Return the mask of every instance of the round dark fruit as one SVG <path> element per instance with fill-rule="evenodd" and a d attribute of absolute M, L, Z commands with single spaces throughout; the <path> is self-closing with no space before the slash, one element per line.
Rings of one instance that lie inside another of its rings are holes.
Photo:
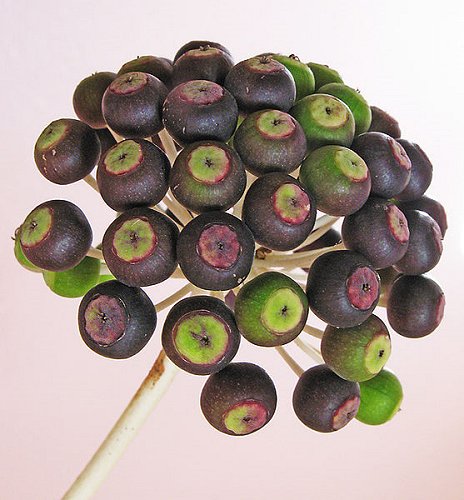
<path fill-rule="evenodd" d="M 27 259 L 43 270 L 54 271 L 64 271 L 74 267 L 81 262 L 86 255 L 91 245 L 92 239 L 92 230 L 88 221 L 81 209 L 69 201 L 61 200 L 52 200 L 43 203 L 36 207 L 26 218 L 21 226 L 19 235 L 22 250 Z"/>
<path fill-rule="evenodd" d="M 207 290 L 228 290 L 237 286 L 246 278 L 250 271 L 254 258 L 254 251 L 255 247 L 253 236 L 247 226 L 239 219 L 225 212 L 206 212 L 196 217 L 184 227 L 180 234 L 177 247 L 177 254 L 180 266 L 187 279 L 197 287 Z"/>
<path fill-rule="evenodd" d="M 436 221 L 426 213 L 415 210 L 405 211 L 410 234 L 408 247 L 405 254 L 394 266 L 396 270 L 404 274 L 413 275 L 423 274 L 429 271 L 435 267 L 439 261 L 443 250 L 442 235 L 439 227 Z"/>
<path fill-rule="evenodd" d="M 102 110 L 102 98 L 107 88 L 117 76 L 114 72 L 98 72 L 82 80 L 75 89 L 73 96 L 73 104 L 74 110 L 79 119 L 95 129 L 101 129 L 106 127 L 106 123 L 103 117 Z"/>
<path fill-rule="evenodd" d="M 72 298 L 82 297 L 84 295 L 99 282 L 101 264 L 99 259 L 88 257 L 84 257 L 84 259 L 76 266 L 68 270 L 56 272 L 48 271 L 43 271 L 43 277 L 46 284 L 54 293 L 63 297 Z"/>
<path fill-rule="evenodd" d="M 276 110 L 266 110 L 253 113 L 247 116 L 234 134 L 234 147 L 244 162 L 246 169 L 257 176 L 272 172 L 281 172 L 290 173 L 298 167 L 306 156 L 306 137 L 300 124 L 289 114 Z"/>
<path fill-rule="evenodd" d="M 267 248 L 282 251 L 292 250 L 304 242 L 310 233 L 314 226 L 316 214 L 316 205 L 312 196 L 299 181 L 284 173 L 271 173 L 258 178 L 251 186 L 246 193 L 243 205 L 242 218 L 253 234 L 256 241 Z"/>
<path fill-rule="evenodd" d="M 318 93 L 328 94 L 336 97 L 343 101 L 348 106 L 352 113 L 355 121 L 355 136 L 368 131 L 371 123 L 371 110 L 367 102 L 361 94 L 356 90 L 342 83 L 328 83 L 318 89 Z"/>
<path fill-rule="evenodd" d="M 379 132 L 384 133 L 396 139 L 401 138 L 401 131 L 398 123 L 399 122 L 386 112 L 379 108 L 375 106 L 371 106 L 371 110 L 372 118 L 371 123 L 369 128 L 369 132 Z"/>
<path fill-rule="evenodd" d="M 261 346 L 279 346 L 290 342 L 296 338 L 305 326 L 309 310 L 307 297 L 299 285 L 293 280 L 282 273 L 274 272 L 266 272 L 246 283 L 240 290 L 235 301 L 235 314 L 237 325 L 242 335 L 253 344 Z"/>
<path fill-rule="evenodd" d="M 204 48 L 209 47 L 216 48 L 222 51 L 231 56 L 230 51 L 224 46 L 216 42 L 208 41 L 203 41 L 195 40 L 187 43 L 182 46 L 177 52 L 174 58 L 174 62 L 185 53 L 191 50 Z"/>
<path fill-rule="evenodd" d="M 97 134 L 100 141 L 101 149 L 101 153 L 100 158 L 105 154 L 107 150 L 114 146 L 117 142 L 114 137 L 111 133 L 108 128 L 103 128 L 101 129 L 97 129 L 95 130 Z"/>
<path fill-rule="evenodd" d="M 307 281 L 306 292 L 311 310 L 322 320 L 332 326 L 342 328 L 352 327 L 360 324 L 368 318 L 376 306 L 380 295 L 380 278 L 368 260 L 356 252 L 342 250 L 329 252 L 318 257 L 310 268 Z"/>
<path fill-rule="evenodd" d="M 403 398 L 403 392 L 401 384 L 397 377 L 392 373 L 384 369 L 375 377 L 360 383 L 360 398 L 361 400 L 356 419 L 365 424 L 372 425 L 381 425 L 392 419 L 400 409 Z"/>
<path fill-rule="evenodd" d="M 248 113 L 262 109 L 275 109 L 287 112 L 293 106 L 296 96 L 296 89 L 295 82 L 289 70 L 282 64 L 268 55 L 263 55 L 248 59 L 237 64 L 231 69 L 225 80 L 224 85 L 235 98 L 241 111 Z"/>
<path fill-rule="evenodd" d="M 295 102 L 306 96 L 315 92 L 315 78 L 309 66 L 301 62 L 298 57 L 294 55 L 286 56 L 279 54 L 273 54 L 272 58 L 278 61 L 286 67 L 290 72 L 295 82 L 296 90 L 296 97 Z"/>
<path fill-rule="evenodd" d="M 141 72 L 149 74 L 157 78 L 169 88 L 172 86 L 172 80 L 173 66 L 171 62 L 164 58 L 149 55 L 138 57 L 124 64 L 118 72 L 118 76 L 128 73 L 135 72 Z"/>
<path fill-rule="evenodd" d="M 192 80 L 206 80 L 215 82 L 222 85 L 228 73 L 233 66 L 233 61 L 230 55 L 220 49 L 208 46 L 203 46 L 199 48 L 190 50 L 181 55 L 175 62 L 173 68 L 173 86 Z"/>
<path fill-rule="evenodd" d="M 225 142 L 231 137 L 236 127 L 238 115 L 237 103 L 231 94 L 225 89 L 216 83 L 204 80 L 194 80 L 178 85 L 168 94 L 163 107 L 163 123 L 170 134 L 178 144 L 182 145 L 203 140 L 215 140 Z"/>
<path fill-rule="evenodd" d="M 60 119 L 50 123 L 43 131 L 36 142 L 34 152 L 35 163 L 43 176 L 53 183 L 62 185 L 72 183 L 84 178 L 91 172 L 98 162 L 101 150 L 100 142 L 96 132 L 86 124 L 78 120 L 70 119 Z"/>
<path fill-rule="evenodd" d="M 163 151 L 152 143 L 142 139 L 127 139 L 116 144 L 102 156 L 97 169 L 97 181 L 101 196 L 108 205 L 116 211 L 122 212 L 132 208 L 155 205 L 162 200 L 168 189 L 170 166 L 169 160 Z"/>
<path fill-rule="evenodd" d="M 109 269 L 118 280 L 130 286 L 141 287 L 157 284 L 169 278 L 177 266 L 176 251 L 176 243 L 179 232 L 175 223 L 167 216 L 149 208 L 135 208 L 125 212 L 113 221 L 104 234 L 102 246 L 103 255 Z"/>
<path fill-rule="evenodd" d="M 405 275 L 400 277 L 393 283 L 388 300 L 387 307 L 387 312 L 388 320 L 391 326 L 396 332 L 405 337 L 414 338 L 419 338 L 430 334 L 437 328 L 443 318 L 445 303 L 445 297 L 443 292 L 436 282 L 424 276 L 409 276 Z"/>
<path fill-rule="evenodd" d="M 342 225 L 342 236 L 344 244 L 348 249 L 357 251 L 365 256 L 372 264 L 377 269 L 388 267 L 399 261 L 407 251 L 409 240 L 409 231 L 408 224 L 405 214 L 393 203 L 381 198 L 371 197 L 360 210 L 345 218 Z"/>
<path fill-rule="evenodd" d="M 403 201 L 409 201 L 418 199 L 422 196 L 431 184 L 433 171 L 433 167 L 430 161 L 419 145 L 410 142 L 404 139 L 398 139 L 398 141 L 403 147 L 411 161 L 411 176 L 409 181 L 404 190 L 395 196 L 396 199 Z"/>
<path fill-rule="evenodd" d="M 351 148 L 363 158 L 370 170 L 372 183 L 372 193 L 385 198 L 390 198 L 395 196 L 403 191 L 409 182 L 411 175 L 411 162 L 406 152 L 401 144 L 391 137 L 379 132 L 367 132 L 356 137 L 353 142 Z"/>
<path fill-rule="evenodd" d="M 300 377 L 293 394 L 293 407 L 296 414 L 303 424 L 316 431 L 326 433 L 339 430 L 349 423 L 356 415 L 360 401 L 359 383 L 342 379 L 325 365 L 318 365 L 309 369 Z"/>
<path fill-rule="evenodd" d="M 106 357 L 116 359 L 125 359 L 137 354 L 149 341 L 156 327 L 157 319 L 155 307 L 146 293 L 142 289 L 127 286 L 118 281 L 112 280 L 99 284 L 90 290 L 83 298 L 79 306 L 78 319 L 80 334 L 86 345 L 95 352 Z"/>
<path fill-rule="evenodd" d="M 133 72 L 119 75 L 110 85 L 105 92 L 102 103 L 103 114 L 108 127 L 118 134 L 126 138 L 145 138 L 156 134 L 163 128 L 161 115 L 163 103 L 168 93 L 166 86 L 157 78 L 147 73 L 139 72 Z"/>
<path fill-rule="evenodd" d="M 258 430 L 268 423 L 274 414 L 277 403 L 277 396 L 275 387 L 273 382 L 265 370 L 255 364 L 243 363 L 231 363 L 222 370 L 210 376 L 203 388 L 200 401 L 201 409 L 208 422 L 219 431 L 233 436 L 249 434 Z"/>
<path fill-rule="evenodd" d="M 167 356 L 180 368 L 190 373 L 198 375 L 206 375 L 217 372 L 227 366 L 235 356 L 238 350 L 240 342 L 240 335 L 232 312 L 221 300 L 208 296 L 194 296 L 182 300 L 173 306 L 169 312 L 163 327 L 162 338 L 162 344 Z"/>
<path fill-rule="evenodd" d="M 435 200 L 426 196 L 422 196 L 422 197 L 416 200 L 406 202 L 402 201 L 397 204 L 400 209 L 405 212 L 409 210 L 418 210 L 426 213 L 432 217 L 438 224 L 440 228 L 443 238 L 448 228 L 446 212 L 442 204 Z"/>
<path fill-rule="evenodd" d="M 334 216 L 344 216 L 355 212 L 361 208 L 369 197 L 371 186 L 371 179 L 368 167 L 362 158 L 350 149 L 342 146 L 331 145 L 319 148 L 310 153 L 301 166 L 298 178 L 305 188 L 314 195 L 318 210 Z"/>
<path fill-rule="evenodd" d="M 339 73 L 335 70 L 326 65 L 311 62 L 306 65 L 311 69 L 315 79 L 315 87 L 316 91 L 324 85 L 331 83 L 344 83 Z"/>
<path fill-rule="evenodd" d="M 301 125 L 305 133 L 307 140 L 307 145 L 309 152 L 325 145 L 337 144 L 349 147 L 353 141 L 355 130 L 355 123 L 353 115 L 347 105 L 337 98 L 326 94 L 313 94 L 298 101 L 289 113 L 296 118 Z"/>
<path fill-rule="evenodd" d="M 170 176 L 170 186 L 173 195 L 182 205 L 196 213 L 208 211 L 227 210 L 236 204 L 241 197 L 246 187 L 246 175 L 244 167 L 240 158 L 234 150 L 224 143 L 213 141 L 201 141 L 186 146 L 176 158 Z"/>
<path fill-rule="evenodd" d="M 330 325 L 326 327 L 321 343 L 321 353 L 325 362 L 331 370 L 344 379 L 359 382 L 370 379 L 377 375 L 389 359 L 391 348 L 390 336 L 384 323 L 376 315 L 371 315 L 367 320 L 357 326 L 346 328 L 335 328 Z"/>

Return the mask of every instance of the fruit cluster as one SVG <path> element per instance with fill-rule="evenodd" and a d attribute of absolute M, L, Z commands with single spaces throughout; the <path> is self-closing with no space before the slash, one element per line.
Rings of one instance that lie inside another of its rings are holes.
<path fill-rule="evenodd" d="M 95 352 L 110 358 L 127 358 L 139 352 L 150 339 L 157 325 L 157 310 L 142 288 L 159 284 L 172 277 L 189 280 L 187 284 L 156 308 L 171 306 L 161 334 L 163 349 L 173 363 L 191 374 L 209 375 L 201 395 L 201 409 L 212 426 L 229 435 L 244 435 L 258 430 L 274 416 L 277 399 L 274 383 L 265 371 L 255 364 L 233 362 L 242 337 L 258 346 L 275 347 L 300 376 L 292 400 L 297 417 L 307 426 L 323 433 L 338 430 L 355 417 L 368 424 L 383 424 L 397 412 L 403 396 L 399 380 L 384 368 L 392 349 L 388 328 L 373 312 L 377 306 L 386 306 L 390 327 L 404 337 L 418 338 L 430 334 L 442 320 L 445 296 L 438 285 L 425 275 L 440 259 L 447 218 L 441 204 L 423 195 L 432 181 L 432 164 L 417 144 L 401 138 L 397 121 L 381 109 L 369 106 L 359 92 L 344 84 L 339 74 L 329 67 L 270 52 L 234 64 L 230 52 L 217 42 L 193 41 L 180 48 L 173 61 L 153 56 L 140 57 L 123 65 L 118 73 L 99 72 L 79 82 L 72 101 L 78 119 L 59 119 L 47 125 L 35 144 L 35 161 L 41 174 L 55 184 L 68 184 L 84 178 L 117 213 L 97 249 L 92 247 L 92 230 L 83 212 L 70 201 L 50 200 L 32 210 L 15 234 L 15 253 L 22 266 L 42 273 L 48 286 L 61 296 L 82 297 L 77 318 L 82 339 Z M 303 373 L 282 346 L 292 342 L 323 362 Z M 323 332 L 307 324 L 309 310 L 328 325 Z M 321 352 L 301 339 L 302 332 L 321 338 Z M 331 227 L 342 216 L 341 234 Z M 97 164 L 96 181 L 90 174 Z M 316 220 L 317 211 L 325 213 Z"/>

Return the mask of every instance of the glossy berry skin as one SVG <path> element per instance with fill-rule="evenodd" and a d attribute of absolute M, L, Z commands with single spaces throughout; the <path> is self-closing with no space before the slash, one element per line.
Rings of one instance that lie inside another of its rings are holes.
<path fill-rule="evenodd" d="M 161 213 L 149 208 L 135 208 L 125 212 L 113 221 L 104 234 L 102 248 L 104 258 L 111 273 L 120 281 L 129 286 L 142 287 L 153 285 L 164 281 L 169 278 L 177 266 L 176 251 L 176 243 L 179 232 L 174 222 L 168 217 Z"/>
<path fill-rule="evenodd" d="M 410 142 L 404 139 L 398 139 L 398 143 L 402 145 L 411 161 L 411 176 L 409 181 L 405 188 L 401 193 L 397 194 L 395 198 L 402 201 L 411 201 L 420 198 L 425 192 L 431 184 L 433 171 L 433 167 L 429 159 L 419 145 Z"/>
<path fill-rule="evenodd" d="M 317 365 L 304 372 L 296 385 L 293 395 L 293 407 L 296 414 L 303 424 L 316 431 L 326 433 L 338 430 L 348 424 L 356 415 L 360 401 L 359 383 L 345 380 L 333 372 L 325 365 Z"/>
<path fill-rule="evenodd" d="M 391 137 L 379 132 L 367 132 L 356 137 L 353 141 L 351 147 L 366 163 L 371 173 L 372 189 L 372 194 L 386 198 L 390 198 L 396 196 L 404 190 L 410 180 L 411 174 L 411 162 L 406 152 L 401 144 Z"/>
<path fill-rule="evenodd" d="M 217 48 L 206 46 L 196 49 L 191 49 L 180 56 L 175 62 L 173 68 L 173 86 L 192 80 L 208 80 L 223 85 L 226 76 L 233 66 L 233 61 L 230 55 L 223 51 Z"/>
<path fill-rule="evenodd" d="M 163 106 L 163 124 L 177 143 L 183 146 L 187 144 L 203 140 L 215 140 L 225 142 L 230 138 L 235 130 L 238 117 L 237 103 L 228 90 L 213 82 L 202 80 L 194 80 L 178 85 L 168 95 Z"/>
<path fill-rule="evenodd" d="M 342 236 L 345 246 L 362 254 L 369 260 L 376 269 L 380 269 L 388 267 L 399 261 L 407 251 L 409 240 L 409 232 L 407 220 L 403 212 L 392 202 L 376 197 L 371 197 L 360 210 L 346 217 L 342 225 Z"/>
<path fill-rule="evenodd" d="M 51 122 L 43 131 L 35 144 L 34 155 L 35 162 L 41 174 L 51 182 L 62 185 L 69 184 L 82 179 L 92 171 L 98 162 L 101 150 L 100 142 L 96 132 L 86 124 L 78 120 L 70 119 L 62 119 Z"/>
<path fill-rule="evenodd" d="M 440 228 L 443 237 L 444 237 L 448 227 L 446 212 L 442 204 L 435 200 L 426 196 L 422 196 L 422 197 L 416 200 L 406 202 L 402 201 L 398 202 L 397 205 L 404 213 L 409 210 L 418 210 L 426 213 L 432 217 L 438 224 Z"/>
<path fill-rule="evenodd" d="M 184 227 L 180 234 L 177 247 L 177 255 L 180 267 L 187 279 L 197 287 L 207 290 L 228 290 L 237 286 L 243 281 L 250 272 L 254 257 L 254 242 L 253 235 L 245 224 L 239 219 L 225 212 L 206 212 L 196 217 Z"/>
<path fill-rule="evenodd" d="M 277 396 L 275 386 L 268 374 L 260 367 L 251 363 L 231 363 L 222 370 L 210 376 L 202 390 L 200 401 L 201 410 L 208 422 L 219 431 L 232 436 L 246 435 L 258 430 L 268 423 L 274 415 L 277 403 Z"/>
<path fill-rule="evenodd" d="M 108 205 L 115 210 L 121 212 L 137 207 L 154 205 L 162 200 L 168 189 L 170 166 L 169 160 L 163 151 L 152 143 L 142 139 L 127 139 L 114 146 L 103 155 L 99 163 L 97 171 L 97 181 L 101 196 Z"/>
<path fill-rule="evenodd" d="M 138 57 L 124 64 L 123 65 L 118 72 L 118 76 L 132 72 L 140 72 L 147 73 L 157 78 L 169 88 L 172 88 L 172 80 L 173 66 L 171 62 L 165 58 L 148 55 Z"/>
<path fill-rule="evenodd" d="M 240 343 L 240 336 L 233 313 L 221 300 L 208 296 L 194 296 L 182 300 L 174 305 L 170 310 L 164 324 L 162 334 L 162 346 L 170 360 L 180 368 L 190 373 L 198 375 L 207 375 L 220 371 L 232 361 L 238 350 Z"/>
<path fill-rule="evenodd" d="M 184 206 L 193 212 L 200 213 L 208 211 L 227 210 L 236 204 L 241 197 L 246 187 L 246 174 L 242 161 L 236 152 L 225 143 L 214 141 L 200 141 L 187 146 L 180 152 L 175 161 L 170 176 L 170 185 L 173 196 Z"/>
<path fill-rule="evenodd" d="M 282 251 L 291 250 L 302 244 L 313 229 L 316 215 L 316 205 L 312 196 L 297 180 L 286 174 L 277 172 L 264 175 L 256 180 L 247 191 L 243 205 L 242 218 L 253 234 L 256 241 L 267 248 Z"/>
<path fill-rule="evenodd" d="M 228 74 L 225 80 L 224 85 L 235 98 L 241 111 L 248 113 L 262 109 L 274 109 L 286 112 L 293 106 L 296 96 L 296 88 L 294 80 L 291 74 L 285 66 L 270 56 L 264 55 L 245 60 L 235 65 Z"/>
<path fill-rule="evenodd" d="M 108 128 L 104 128 L 100 129 L 96 129 L 96 132 L 100 141 L 101 149 L 100 159 L 107 151 L 107 150 L 114 146 L 117 142 L 114 137 L 111 133 Z"/>
<path fill-rule="evenodd" d="M 395 139 L 401 138 L 401 131 L 398 123 L 399 122 L 386 112 L 379 108 L 375 106 L 371 106 L 371 110 L 372 118 L 371 123 L 369 128 L 369 132 L 379 132 L 384 133 Z"/>
<path fill-rule="evenodd" d="M 324 85 L 331 83 L 344 83 L 339 73 L 335 70 L 326 65 L 311 62 L 306 65 L 311 69 L 315 79 L 315 87 L 316 91 Z"/>
<path fill-rule="evenodd" d="M 391 326 L 396 332 L 405 337 L 414 338 L 418 338 L 426 336 L 433 332 L 438 326 L 443 318 L 445 303 L 445 296 L 439 285 L 429 278 L 422 276 L 410 276 L 402 275 L 392 285 L 388 299 L 387 306 L 387 312 L 388 320 Z"/>
<path fill-rule="evenodd" d="M 272 58 L 278 61 L 286 67 L 291 73 L 296 85 L 296 101 L 315 92 L 315 78 L 309 66 L 301 62 L 297 56 L 293 54 L 288 57 L 280 54 L 272 54 Z"/>
<path fill-rule="evenodd" d="M 380 295 L 380 279 L 370 262 L 361 255 L 351 251 L 333 251 L 322 255 L 315 260 L 309 271 L 306 288 L 306 292 L 311 310 L 323 321 L 335 327 L 344 328 L 359 325 L 369 317 L 376 306 Z"/>
<path fill-rule="evenodd" d="M 102 98 L 107 88 L 117 76 L 114 72 L 98 72 L 82 80 L 75 89 L 73 96 L 73 104 L 74 110 L 79 119 L 95 129 L 101 129 L 107 127 L 102 112 Z"/>
<path fill-rule="evenodd" d="M 72 268 L 79 264 L 86 255 L 91 245 L 92 239 L 92 230 L 88 221 L 81 209 L 69 201 L 61 200 L 52 200 L 43 203 L 35 208 L 26 218 L 21 227 L 19 235 L 22 250 L 26 258 L 33 264 L 42 269 L 49 271 L 64 271 Z"/>
<path fill-rule="evenodd" d="M 426 213 L 415 210 L 405 212 L 408 224 L 410 234 L 408 248 L 405 254 L 394 266 L 396 270 L 403 274 L 414 275 L 424 274 L 432 269 L 438 264 L 443 250 L 442 235 L 439 227 L 436 221 Z"/>
<path fill-rule="evenodd" d="M 257 176 L 272 172 L 280 172 L 289 173 L 295 170 L 301 163 L 305 157 L 307 148 L 305 134 L 300 124 L 291 116 L 286 113 L 276 110 L 263 110 L 248 115 L 238 128 L 234 135 L 234 147 L 244 162 L 246 169 L 253 174 Z"/>
<path fill-rule="evenodd" d="M 174 58 L 174 63 L 185 53 L 191 50 L 198 49 L 208 47 L 216 48 L 222 51 L 231 56 L 230 51 L 224 46 L 219 43 L 210 41 L 202 40 L 193 40 L 183 45 L 177 52 Z"/>
<path fill-rule="evenodd" d="M 90 349 L 103 356 L 115 359 L 125 359 L 137 354 L 149 341 L 156 327 L 157 319 L 155 307 L 146 293 L 139 288 L 129 287 L 115 280 L 111 280 L 99 284 L 90 290 L 83 298 L 79 306 L 78 319 L 80 333 L 83 340 Z"/>
<path fill-rule="evenodd" d="M 105 92 L 102 103 L 103 114 L 108 127 L 125 138 L 140 138 L 149 137 L 159 132 L 162 128 L 161 112 L 163 103 L 168 93 L 166 86 L 157 78 L 147 73 L 139 72 L 133 72 L 120 75 L 112 82 Z"/>

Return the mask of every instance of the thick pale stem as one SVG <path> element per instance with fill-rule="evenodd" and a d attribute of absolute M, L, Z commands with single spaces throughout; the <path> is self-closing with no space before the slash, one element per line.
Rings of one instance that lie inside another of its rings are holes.
<path fill-rule="evenodd" d="M 164 149 L 172 165 L 177 157 L 177 152 L 176 147 L 173 140 L 165 128 L 158 134 Z"/>
<path fill-rule="evenodd" d="M 99 193 L 99 190 L 97 182 L 95 178 L 90 174 L 83 178 L 83 180 L 97 192 Z"/>
<path fill-rule="evenodd" d="M 310 335 L 319 339 L 321 339 L 324 334 L 324 331 L 309 325 L 306 325 L 303 329 L 304 332 L 309 334 Z"/>
<path fill-rule="evenodd" d="M 294 360 L 282 346 L 276 346 L 275 349 L 297 376 L 300 377 L 304 372 L 303 368 Z"/>
<path fill-rule="evenodd" d="M 95 493 L 102 482 L 103 482 L 149 415 L 155 407 L 171 383 L 178 369 L 166 356 L 162 350 L 151 370 L 115 425 L 90 461 L 64 496 L 63 500 L 82 500 L 91 498 Z"/>
<path fill-rule="evenodd" d="M 316 220 L 313 228 L 313 232 L 319 229 L 320 228 L 328 226 L 329 228 L 339 220 L 339 217 L 337 216 L 323 215 Z"/>
<path fill-rule="evenodd" d="M 88 250 L 87 255 L 87 256 L 95 258 L 102 260 L 104 260 L 104 259 L 102 251 L 93 247 L 92 247 Z"/>
<path fill-rule="evenodd" d="M 188 283 L 188 284 L 181 288 L 171 295 L 157 304 L 155 306 L 156 311 L 159 312 L 165 309 L 175 303 L 180 299 L 191 292 L 193 292 L 195 288 L 192 284 Z"/>
<path fill-rule="evenodd" d="M 166 206 L 177 218 L 180 222 L 184 225 L 188 224 L 192 219 L 192 217 L 185 207 L 183 207 L 178 201 L 173 198 L 171 198 L 169 194 L 166 194 L 164 198 L 163 197 L 163 202 Z"/>
<path fill-rule="evenodd" d="M 324 361 L 319 350 L 315 348 L 301 339 L 297 337 L 294 341 L 297 346 L 306 354 L 318 363 L 323 363 Z"/>

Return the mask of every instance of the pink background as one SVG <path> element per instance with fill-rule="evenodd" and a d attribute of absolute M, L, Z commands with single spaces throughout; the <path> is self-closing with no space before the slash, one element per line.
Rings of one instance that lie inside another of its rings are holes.
<path fill-rule="evenodd" d="M 298 54 L 302 59 L 326 63 L 338 69 L 347 83 L 360 89 L 369 102 L 389 110 L 400 121 L 404 137 L 419 142 L 435 164 L 435 178 L 430 192 L 447 206 L 450 227 L 441 264 L 431 274 L 447 293 L 446 319 L 434 334 L 418 342 L 393 335 L 393 353 L 388 366 L 401 378 L 406 396 L 399 416 L 383 427 L 368 427 L 356 422 L 332 435 L 317 434 L 304 427 L 292 413 L 291 396 L 296 379 L 274 350 L 260 349 L 243 342 L 237 359 L 259 362 L 275 380 L 279 396 L 278 413 L 265 429 L 247 438 L 229 438 L 211 429 L 200 413 L 198 399 L 205 379 L 181 373 L 96 497 L 100 499 L 337 499 L 456 499 L 464 497 L 463 425 L 464 421 L 463 372 L 462 290 L 464 241 L 462 212 L 463 23 L 462 2 L 449 1 L 431 2 L 416 1 L 286 2 L 238 0 L 224 3 L 212 0 L 167 2 L 63 1 L 32 2 L 1 0 L 1 105 L 2 221 L 1 230 L 2 266 L 0 356 L 1 403 L 0 422 L 0 499 L 58 499 L 95 450 L 150 367 L 158 351 L 160 326 L 146 349 L 132 359 L 120 362 L 100 358 L 85 346 L 78 335 L 76 321 L 78 299 L 65 300 L 49 292 L 39 275 L 26 272 L 14 261 L 10 236 L 32 208 L 46 199 L 65 198 L 79 204 L 93 224 L 96 245 L 113 215 L 84 182 L 64 187 L 49 184 L 35 169 L 32 153 L 37 134 L 54 118 L 73 116 L 71 97 L 77 82 L 96 70 L 118 70 L 122 63 L 138 55 L 153 54 L 172 57 L 179 46 L 192 38 L 204 38 L 223 42 L 238 60 L 269 50 Z M 156 302 L 167 290 L 163 284 L 148 291 Z M 291 349 L 305 368 L 313 363 Z"/>

